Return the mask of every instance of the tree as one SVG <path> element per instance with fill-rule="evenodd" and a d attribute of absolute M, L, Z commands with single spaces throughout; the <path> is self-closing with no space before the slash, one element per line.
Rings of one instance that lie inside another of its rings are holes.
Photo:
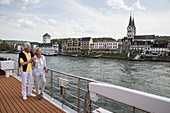
<path fill-rule="evenodd" d="M 6 51 L 10 49 L 10 45 L 4 41 L 0 43 L 0 51 Z"/>
<path fill-rule="evenodd" d="M 159 40 L 163 40 L 170 41 L 170 36 L 156 36 L 156 38 L 154 39 Z"/>

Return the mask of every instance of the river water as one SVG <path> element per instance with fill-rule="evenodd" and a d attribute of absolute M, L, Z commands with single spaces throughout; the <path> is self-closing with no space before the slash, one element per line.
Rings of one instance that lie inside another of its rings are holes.
<path fill-rule="evenodd" d="M 162 96 L 170 98 L 170 63 L 168 62 L 157 62 L 143 61 L 145 62 L 139 61 L 131 61 L 116 59 L 93 58 L 79 57 L 57 56 L 46 56 L 46 57 L 48 68 L 64 72 L 75 75 L 92 79 L 99 81 L 108 83 L 129 88 Z M 113 112 L 114 113 L 129 113 L 133 111 L 132 109 L 127 107 L 128 106 L 123 106 L 118 103 L 111 102 L 100 98 L 101 99 L 94 104 L 96 104 Z M 18 63 L 17 62 L 18 58 L 18 54 L 2 54 L 1 52 L 0 57 L 2 57 L 9 58 L 16 61 L 15 65 L 15 69 L 19 68 L 18 67 Z M 69 101 L 75 103 L 73 104 L 77 105 L 75 99 L 69 98 L 68 99 Z M 49 89 L 49 85 L 46 85 L 47 90 Z M 138 111 L 135 113 L 144 113 L 139 111 Z M 77 90 L 72 92 L 76 94 Z M 55 92 L 56 95 L 60 92 Z M 51 82 L 47 82 L 47 84 L 49 83 Z M 49 73 L 48 75 L 45 76 L 49 76 Z M 17 70 L 14 71 L 17 72 Z"/>
<path fill-rule="evenodd" d="M 125 87 L 154 94 L 170 98 L 170 63 L 168 62 L 152 62 L 146 61 L 142 62 L 138 61 L 132 61 L 113 59 L 93 58 L 78 57 L 58 56 L 46 56 L 47 64 L 49 68 L 60 71 L 72 74 L 79 76 L 81 76 L 104 82 L 110 83 L 116 85 Z M 18 54 L 0 54 L 0 57 L 7 57 L 12 59 L 17 60 L 18 56 Z"/>

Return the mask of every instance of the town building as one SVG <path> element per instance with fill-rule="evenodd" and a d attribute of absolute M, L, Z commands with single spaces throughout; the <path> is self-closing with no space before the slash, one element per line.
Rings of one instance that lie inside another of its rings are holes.
<path fill-rule="evenodd" d="M 83 37 L 81 42 L 81 46 L 82 50 L 90 50 L 91 48 L 91 44 L 93 44 L 93 39 L 90 37 Z"/>
<path fill-rule="evenodd" d="M 72 52 L 77 52 L 81 50 L 81 38 L 71 38 L 62 42 L 62 49 L 65 50 Z"/>
<path fill-rule="evenodd" d="M 40 43 L 39 46 L 40 50 L 41 48 L 42 54 L 47 55 L 56 55 L 58 53 L 59 49 L 59 47 L 57 43 L 51 44 L 53 43 Z"/>
<path fill-rule="evenodd" d="M 134 38 L 132 42 L 131 43 L 130 50 L 141 50 L 146 51 L 150 50 L 152 45 L 155 41 L 155 35 L 136 35 L 138 36 L 134 36 Z"/>
<path fill-rule="evenodd" d="M 127 32 L 127 37 L 128 39 L 132 39 L 132 41 L 133 41 L 136 34 L 136 29 L 135 25 L 134 18 L 132 19 L 131 15 L 130 17 L 129 24 L 128 23 Z"/>
<path fill-rule="evenodd" d="M 41 48 L 42 54 L 47 55 L 56 55 L 59 51 L 59 45 L 56 43 L 51 43 L 51 36 L 47 33 L 43 35 L 43 43 L 40 43 L 39 46 L 40 50 Z"/>
<path fill-rule="evenodd" d="M 169 50 L 168 46 L 169 42 L 164 40 L 157 40 L 152 44 L 150 52 L 151 51 L 156 52 L 160 52 L 158 53 L 163 52 L 169 52 Z"/>
<path fill-rule="evenodd" d="M 91 49 L 98 50 L 112 50 L 119 49 L 119 46 L 120 42 L 114 41 L 96 41 L 98 42 L 94 42 L 91 46 Z"/>
<path fill-rule="evenodd" d="M 51 36 L 47 33 L 43 35 L 43 43 L 51 43 Z"/>
<path fill-rule="evenodd" d="M 56 43 L 51 43 L 51 37 L 47 32 L 44 36 L 43 34 L 43 43 L 34 42 L 30 42 L 32 49 L 33 50 L 38 47 L 41 49 L 42 54 L 47 55 L 56 55 L 59 51 L 59 45 Z"/>
<path fill-rule="evenodd" d="M 136 29 L 135 25 L 134 18 L 132 18 L 131 14 L 130 16 L 129 23 L 127 29 L 127 36 L 122 39 L 122 49 L 126 51 L 136 50 L 145 51 L 151 50 L 151 45 L 154 43 L 155 39 L 155 35 L 136 35 Z"/>

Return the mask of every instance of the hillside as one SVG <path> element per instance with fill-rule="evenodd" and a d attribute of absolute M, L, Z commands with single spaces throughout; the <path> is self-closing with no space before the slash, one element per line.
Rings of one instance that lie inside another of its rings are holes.
<path fill-rule="evenodd" d="M 170 36 L 156 36 L 156 40 L 163 40 L 170 41 Z"/>

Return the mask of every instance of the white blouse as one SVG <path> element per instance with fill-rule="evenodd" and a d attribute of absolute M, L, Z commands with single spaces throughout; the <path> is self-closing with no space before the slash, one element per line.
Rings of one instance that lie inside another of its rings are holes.
<path fill-rule="evenodd" d="M 45 73 L 45 69 L 44 68 L 46 65 L 46 60 L 44 55 L 41 55 L 40 59 L 37 58 L 37 56 L 33 56 L 36 58 L 36 62 L 34 67 L 33 68 L 33 73 L 35 76 L 44 75 Z"/>

